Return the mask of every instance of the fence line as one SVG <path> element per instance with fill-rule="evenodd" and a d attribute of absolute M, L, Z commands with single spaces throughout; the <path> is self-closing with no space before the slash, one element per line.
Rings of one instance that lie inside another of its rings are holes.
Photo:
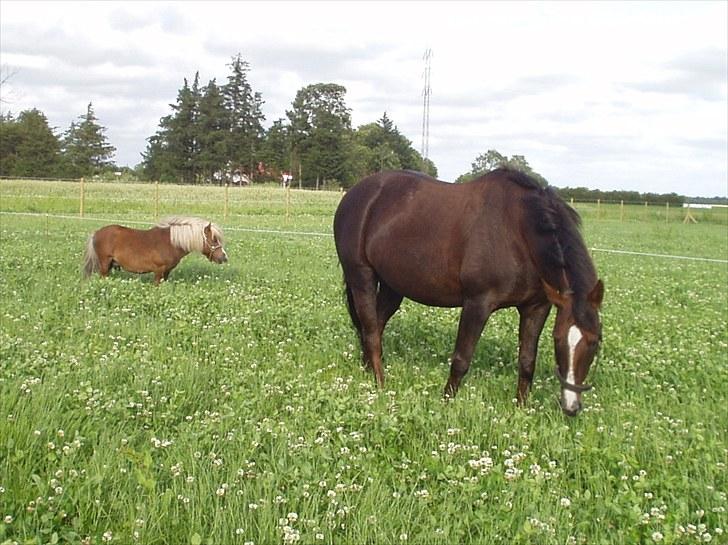
<path fill-rule="evenodd" d="M 722 259 L 688 256 L 684 256 L 643 252 L 639 252 L 620 250 L 597 248 L 591 248 L 591 251 L 603 252 L 607 253 L 618 254 L 653 257 L 672 259 L 710 262 L 728 264 L 728 260 Z"/>
<path fill-rule="evenodd" d="M 23 216 L 53 218 L 81 221 L 87 221 L 103 223 L 110 223 L 122 221 L 125 224 L 148 226 L 157 224 L 153 221 L 120 220 L 117 218 L 107 218 L 71 215 L 54 214 L 33 212 L 22 212 L 0 211 L 0 216 L 4 215 L 11 216 Z M 306 231 L 278 230 L 274 229 L 247 228 L 241 227 L 226 226 L 223 231 L 244 232 L 286 235 L 316 236 L 319 237 L 333 237 L 332 233 Z"/>
<path fill-rule="evenodd" d="M 596 252 L 658 258 L 717 263 L 728 264 L 728 260 L 724 259 L 710 258 L 691 256 L 685 256 L 611 249 L 593 247 L 589 250 Z M 321 232 L 250 228 L 228 226 L 223 229 L 227 231 L 283 235 L 306 236 L 323 237 L 328 238 L 333 237 L 333 233 Z M 94 221 L 104 223 L 115 222 L 121 220 L 109 218 L 87 217 L 82 218 L 76 215 L 65 215 L 31 212 L 16 212 L 0 211 L 0 215 L 13 216 L 23 216 L 53 218 L 74 220 L 79 221 Z M 123 220 L 125 224 L 142 225 L 154 225 L 154 222 L 145 221 Z"/>
<path fill-rule="evenodd" d="M 149 187 L 149 195 L 136 195 L 129 198 L 114 196 L 106 196 L 101 200 L 105 203 L 129 203 L 131 207 L 147 206 L 154 211 L 154 217 L 158 217 L 162 206 L 185 204 L 192 201 L 198 204 L 218 205 L 222 209 L 225 220 L 233 207 L 255 205 L 277 206 L 284 208 L 287 220 L 297 207 L 296 199 L 292 199 L 292 191 L 290 186 L 276 194 L 275 198 L 261 199 L 259 195 L 247 193 L 249 189 L 270 189 L 270 186 L 243 188 L 230 192 L 230 185 L 164 184 L 157 182 L 137 182 L 130 184 L 109 181 L 89 182 L 83 178 L 75 180 L 58 180 L 58 182 L 79 186 L 65 195 L 41 195 L 35 187 L 33 193 L 22 193 L 14 196 L 33 199 L 75 199 L 80 217 L 86 214 L 97 205 L 95 190 L 102 186 L 112 186 L 127 188 L 132 185 Z M 604 199 L 588 200 L 569 198 L 570 203 L 584 217 L 600 220 L 637 221 L 660 221 L 666 224 L 679 222 L 688 223 L 704 222 L 728 225 L 728 207 L 715 205 L 712 210 L 689 207 L 684 208 L 666 203 Z M 298 197 L 305 193 L 324 195 L 330 194 L 317 204 L 326 206 L 336 204 L 334 194 L 343 195 L 342 191 L 299 191 L 295 193 Z M 159 195 L 161 188 L 183 188 L 192 192 L 179 199 L 168 200 Z M 211 189 L 216 189 L 217 198 L 198 194 Z M 0 186 L 19 178 L 8 179 L 0 178 Z M 48 180 L 39 181 L 53 183 Z"/>

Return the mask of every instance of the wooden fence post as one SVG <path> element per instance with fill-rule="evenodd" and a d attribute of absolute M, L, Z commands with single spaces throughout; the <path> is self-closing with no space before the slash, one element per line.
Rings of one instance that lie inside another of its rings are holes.
<path fill-rule="evenodd" d="M 624 220 L 624 202 L 622 199 L 620 202 L 620 222 L 623 222 Z"/>
<path fill-rule="evenodd" d="M 601 214 L 600 199 L 597 199 L 597 219 L 600 219 Z"/>
<path fill-rule="evenodd" d="M 667 224 L 669 220 L 669 202 L 666 202 L 666 216 L 665 223 Z"/>
<path fill-rule="evenodd" d="M 288 222 L 290 217 L 290 184 L 286 186 L 286 222 Z"/>
<path fill-rule="evenodd" d="M 225 187 L 224 208 L 224 221 L 227 221 L 228 216 L 229 198 L 229 183 L 226 182 Z"/>
<path fill-rule="evenodd" d="M 79 214 L 82 219 L 84 216 L 84 205 L 85 195 L 84 180 L 83 176 L 80 180 L 80 205 Z"/>
<path fill-rule="evenodd" d="M 155 180 L 155 220 L 159 218 L 159 182 Z"/>

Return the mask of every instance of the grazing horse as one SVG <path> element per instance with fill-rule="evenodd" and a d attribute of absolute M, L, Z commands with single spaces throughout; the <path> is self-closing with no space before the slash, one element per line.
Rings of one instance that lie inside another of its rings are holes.
<path fill-rule="evenodd" d="M 139 273 L 153 272 L 156 285 L 162 280 L 167 280 L 170 271 L 176 267 L 180 260 L 192 251 L 199 251 L 212 262 L 223 263 L 227 261 L 227 255 L 223 247 L 223 234 L 221 229 L 215 224 L 199 218 L 189 217 L 168 217 L 149 230 L 137 230 L 118 225 L 108 225 L 98 230 L 88 238 L 84 260 L 84 273 L 86 277 L 97 271 L 102 277 L 106 277 L 112 267 L 119 267 L 130 272 Z"/>
<path fill-rule="evenodd" d="M 350 189 L 341 201 L 334 218 L 334 234 L 337 253 L 342 266 L 349 313 L 360 339 L 365 364 L 371 368 L 380 387 L 383 383 L 381 336 L 388 320 L 397 311 L 404 297 L 429 306 L 462 307 L 449 377 L 444 392 L 447 397 L 454 396 L 471 363 L 476 343 L 492 311 L 515 306 L 520 314 L 517 401 L 524 405 L 532 385 L 539 337 L 553 304 L 558 308 L 553 333 L 556 360 L 555 373 L 561 385 L 561 407 L 566 414 L 574 416 L 582 407 L 581 394 L 591 387 L 583 383 L 601 340 L 601 325 L 598 312 L 603 296 L 603 287 L 579 231 L 580 217 L 551 188 L 542 188 L 535 180 L 518 171 L 500 168 L 466 184 L 448 184 L 416 172 L 403 171 L 383 172 L 367 177 Z"/>

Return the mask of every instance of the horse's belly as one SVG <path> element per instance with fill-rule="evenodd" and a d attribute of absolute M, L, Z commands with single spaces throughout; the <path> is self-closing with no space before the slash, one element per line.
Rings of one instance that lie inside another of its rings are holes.
<path fill-rule="evenodd" d="M 447 264 L 448 263 L 415 259 L 399 260 L 399 266 L 393 267 L 386 265 L 378 266 L 374 264 L 374 269 L 383 282 L 396 292 L 419 303 L 430 306 L 449 307 L 455 307 L 462 306 L 463 298 L 462 290 L 457 271 L 449 270 Z"/>

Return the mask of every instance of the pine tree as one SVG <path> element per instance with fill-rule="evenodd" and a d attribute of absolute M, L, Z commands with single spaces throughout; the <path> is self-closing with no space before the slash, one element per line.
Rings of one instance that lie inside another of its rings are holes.
<path fill-rule="evenodd" d="M 227 145 L 228 158 L 233 168 L 241 168 L 251 174 L 257 161 L 259 153 L 263 131 L 262 123 L 265 118 L 262 112 L 263 101 L 259 92 L 254 92 L 247 78 L 247 74 L 250 70 L 249 65 L 239 53 L 231 59 L 231 73 L 228 77 L 228 83 L 223 86 L 222 92 L 229 117 L 229 135 Z"/>
<path fill-rule="evenodd" d="M 88 103 L 86 114 L 79 117 L 80 122 L 72 122 L 65 136 L 63 143 L 63 155 L 67 170 L 66 174 L 75 177 L 87 176 L 96 174 L 113 165 L 112 158 L 116 148 L 109 144 L 104 133 L 107 129 L 100 125 L 94 113 L 92 103 Z"/>
<path fill-rule="evenodd" d="M 206 86 L 199 105 L 199 115 L 197 123 L 197 130 L 199 137 L 199 168 L 205 180 L 215 180 L 223 183 L 224 177 L 215 174 L 221 174 L 226 170 L 227 156 L 227 146 L 229 131 L 229 117 L 221 91 L 214 78 Z"/>
<path fill-rule="evenodd" d="M 45 115 L 37 109 L 22 112 L 18 117 L 18 133 L 19 139 L 14 170 L 14 174 L 20 176 L 49 177 L 57 175 L 60 162 L 60 143 L 58 138 L 50 127 Z"/>
<path fill-rule="evenodd" d="M 200 96 L 199 87 L 199 73 L 196 73 L 192 88 L 185 77 L 183 86 L 178 93 L 176 104 L 170 106 L 173 112 L 170 116 L 164 117 L 160 123 L 164 136 L 167 161 L 172 163 L 165 166 L 169 170 L 176 173 L 176 177 L 183 183 L 193 183 L 197 182 L 199 148 L 198 143 L 198 132 L 196 126 Z"/>

